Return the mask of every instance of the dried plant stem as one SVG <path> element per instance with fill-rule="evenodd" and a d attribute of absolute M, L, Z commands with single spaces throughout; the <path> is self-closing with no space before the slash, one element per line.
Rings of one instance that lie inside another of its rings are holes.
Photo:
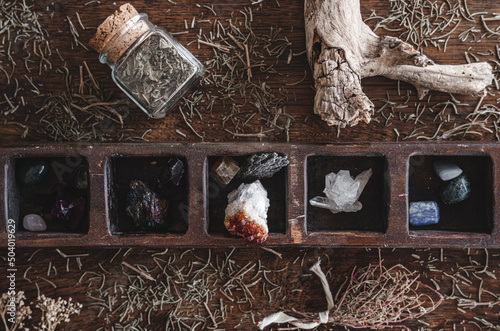
<path fill-rule="evenodd" d="M 154 281 L 155 279 L 148 274 L 138 269 L 124 261 L 122 261 L 122 264 L 127 267 L 138 273 L 145 278 L 149 280 Z"/>
<path fill-rule="evenodd" d="M 381 264 L 353 270 L 349 280 L 342 287 L 343 294 L 335 306 L 333 301 L 328 282 L 317 262 L 311 269 L 321 280 L 328 304 L 328 311 L 316 315 L 309 313 L 300 312 L 301 318 L 296 318 L 280 312 L 269 316 L 258 324 L 261 329 L 272 323 L 289 323 L 300 328 L 311 328 L 321 324 L 331 323 L 335 325 L 354 328 L 391 328 L 398 327 L 410 330 L 401 323 L 409 319 L 416 319 L 436 309 L 444 299 L 442 295 L 432 288 L 418 281 L 419 276 L 411 272 L 402 265 L 397 265 L 388 269 Z"/>

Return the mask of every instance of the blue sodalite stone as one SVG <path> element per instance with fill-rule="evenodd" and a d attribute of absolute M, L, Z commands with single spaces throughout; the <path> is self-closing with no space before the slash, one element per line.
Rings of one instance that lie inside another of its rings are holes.
<path fill-rule="evenodd" d="M 409 221 L 410 225 L 415 226 L 422 226 L 434 224 L 438 223 L 440 217 L 439 208 L 437 202 L 433 201 L 420 201 L 418 202 L 411 202 L 409 210 Z"/>
<path fill-rule="evenodd" d="M 27 160 L 22 163 L 18 168 L 17 173 L 18 182 L 22 185 L 28 186 L 35 185 L 41 182 L 45 178 L 49 171 L 49 166 L 48 162 L 42 159 L 33 159 L 31 160 Z"/>
<path fill-rule="evenodd" d="M 440 191 L 440 196 L 442 200 L 445 204 L 453 204 L 458 203 L 465 200 L 470 197 L 471 193 L 471 186 L 469 181 L 466 175 L 462 174 L 454 179 L 444 183 Z"/>

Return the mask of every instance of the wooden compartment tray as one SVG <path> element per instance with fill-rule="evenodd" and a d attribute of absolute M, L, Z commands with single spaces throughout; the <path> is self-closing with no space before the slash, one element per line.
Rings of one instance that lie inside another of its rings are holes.
<path fill-rule="evenodd" d="M 320 145 L 261 143 L 224 143 L 96 144 L 41 144 L 0 148 L 1 205 L 0 244 L 7 247 L 7 223 L 13 219 L 17 226 L 16 243 L 17 247 L 108 246 L 203 247 L 256 245 L 243 239 L 230 236 L 222 224 L 228 193 L 240 184 L 236 180 L 225 186 L 216 181 L 210 173 L 210 166 L 221 156 L 227 155 L 239 159 L 257 152 L 276 152 L 289 158 L 290 164 L 273 177 L 262 181 L 268 192 L 271 203 L 268 215 L 270 235 L 264 245 L 407 247 L 500 247 L 500 210 L 497 203 L 500 199 L 499 181 L 500 144 L 461 143 L 381 143 Z M 50 191 L 50 186 L 40 184 L 36 187 L 22 187 L 16 182 L 16 169 L 29 159 L 42 158 L 50 162 L 55 177 L 69 174 L 81 164 L 88 165 L 89 187 L 86 194 L 87 212 L 77 228 L 72 232 L 51 228 L 44 232 L 29 232 L 22 229 L 23 215 L 37 211 Z M 182 188 L 169 208 L 169 227 L 159 233 L 134 230 L 124 211 L 128 183 L 133 179 L 147 180 L 157 175 L 160 168 L 173 156 L 181 158 L 187 166 Z M 440 204 L 441 218 L 439 224 L 416 228 L 408 226 L 408 206 L 410 201 L 433 200 L 439 201 L 438 194 L 441 181 L 433 171 L 432 162 L 438 158 L 452 160 L 464 170 L 471 182 L 472 193 L 469 199 L 455 205 Z M 311 206 L 308 200 L 323 193 L 325 175 L 333 171 L 348 170 L 354 176 L 371 167 L 374 172 L 360 199 L 364 209 L 356 213 L 333 214 L 329 211 Z"/>

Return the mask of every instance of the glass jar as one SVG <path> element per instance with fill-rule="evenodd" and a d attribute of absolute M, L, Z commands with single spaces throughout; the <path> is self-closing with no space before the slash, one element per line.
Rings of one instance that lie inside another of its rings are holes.
<path fill-rule="evenodd" d="M 103 46 L 99 58 L 100 62 L 108 64 L 112 69 L 112 77 L 115 83 L 147 114 L 153 118 L 163 118 L 188 90 L 199 82 L 203 75 L 205 70 L 202 64 L 187 50 L 164 30 L 153 25 L 148 19 L 147 14 L 142 13 L 133 17 L 122 25 Z"/>

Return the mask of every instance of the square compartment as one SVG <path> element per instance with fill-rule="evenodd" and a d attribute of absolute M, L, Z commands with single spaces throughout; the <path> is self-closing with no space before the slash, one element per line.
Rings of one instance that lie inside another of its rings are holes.
<path fill-rule="evenodd" d="M 306 185 L 307 189 L 305 206 L 307 227 L 307 232 L 331 232 L 342 231 L 375 232 L 385 233 L 387 226 L 387 218 L 389 186 L 389 182 L 385 157 L 381 156 L 308 156 L 306 163 Z M 342 212 L 334 214 L 327 209 L 312 206 L 309 201 L 316 196 L 327 196 L 323 193 L 326 175 L 332 172 L 336 173 L 342 170 L 349 170 L 351 176 L 355 177 L 370 167 L 373 173 L 359 199 L 362 204 L 362 209 L 357 212 Z"/>
<path fill-rule="evenodd" d="M 414 155 L 409 158 L 408 169 L 408 202 L 423 201 L 437 201 L 440 212 L 439 223 L 426 226 L 414 226 L 408 225 L 411 231 L 449 231 L 458 232 L 491 233 L 493 226 L 493 164 L 490 156 L 472 156 L 422 155 Z M 471 194 L 469 198 L 459 203 L 446 205 L 442 202 L 439 193 L 441 187 L 444 183 L 434 171 L 433 162 L 437 159 L 451 161 L 460 167 L 467 176 L 471 185 Z"/>
<path fill-rule="evenodd" d="M 56 236 L 79 235 L 88 233 L 89 227 L 89 213 L 90 191 L 88 177 L 88 161 L 80 155 L 70 155 L 59 157 L 19 157 L 10 159 L 7 164 L 6 171 L 6 183 L 7 219 L 14 219 L 16 223 L 16 231 L 22 236 L 29 237 L 36 236 L 40 238 L 48 238 Z M 53 190 L 57 184 L 65 182 L 72 195 L 85 199 L 84 214 L 74 229 L 69 228 L 65 220 L 58 220 L 51 216 L 51 208 L 56 202 Z M 40 182 L 32 185 L 22 185 L 19 178 L 22 169 L 34 162 L 45 162 L 49 170 Z M 47 230 L 39 232 L 26 231 L 23 226 L 23 217 L 29 214 L 37 214 L 43 217 L 47 226 Z M 87 188 L 76 189 L 77 173 L 81 168 L 87 177 Z"/>
<path fill-rule="evenodd" d="M 213 236 L 232 237 L 224 226 L 225 210 L 228 204 L 228 194 L 239 187 L 243 183 L 250 183 L 254 181 L 243 181 L 237 178 L 233 178 L 229 184 L 225 185 L 219 182 L 212 173 L 210 169 L 221 156 L 208 156 L 206 164 L 207 184 L 206 195 L 208 203 L 208 221 L 208 233 Z M 288 166 L 282 169 L 270 178 L 260 179 L 261 183 L 267 191 L 270 202 L 267 217 L 269 235 L 275 234 L 282 235 L 286 233 L 287 213 L 287 182 Z M 230 156 L 241 166 L 248 157 L 253 154 L 246 155 Z"/>
<path fill-rule="evenodd" d="M 178 235 L 186 233 L 188 226 L 188 211 L 189 207 L 188 198 L 188 167 L 187 160 L 183 157 L 172 155 L 173 156 L 149 157 L 115 157 L 108 159 L 106 168 L 107 174 L 108 218 L 108 226 L 111 234 L 115 236 L 126 235 L 136 235 L 149 233 L 174 234 Z M 134 180 L 139 180 L 147 184 L 150 189 L 157 193 L 156 186 L 157 180 L 170 159 L 177 157 L 184 163 L 184 174 L 177 189 L 168 196 L 163 196 L 169 203 L 167 211 L 165 226 L 157 229 L 144 230 L 137 228 L 132 219 L 126 212 L 127 204 L 127 196 L 130 189 L 130 182 Z"/>

